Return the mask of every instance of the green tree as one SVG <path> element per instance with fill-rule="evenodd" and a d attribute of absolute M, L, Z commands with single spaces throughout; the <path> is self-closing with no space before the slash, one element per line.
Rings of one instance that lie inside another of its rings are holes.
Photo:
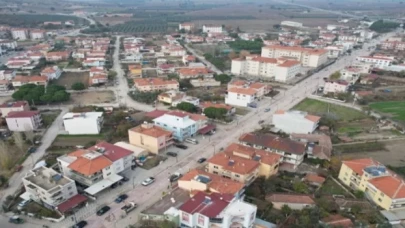
<path fill-rule="evenodd" d="M 307 185 L 303 182 L 296 182 L 293 184 L 293 188 L 295 192 L 302 193 L 308 193 L 309 191 L 309 189 Z"/>
<path fill-rule="evenodd" d="M 196 113 L 198 110 L 196 106 L 190 103 L 186 102 L 182 102 L 178 104 L 177 104 L 176 108 L 180 110 L 181 110 L 192 113 Z"/>
<path fill-rule="evenodd" d="M 227 113 L 227 110 L 225 108 L 221 108 L 209 107 L 204 109 L 204 113 L 208 118 L 215 119 L 223 119 Z"/>
<path fill-rule="evenodd" d="M 112 70 L 109 70 L 108 75 L 108 80 L 112 81 L 113 80 L 117 77 L 117 72 Z"/>
<path fill-rule="evenodd" d="M 379 21 L 375 21 L 369 28 L 371 30 L 381 33 L 386 33 L 392 31 L 392 30 L 397 28 L 400 24 L 398 23 L 387 21 L 381 20 L 377 20 Z"/>
<path fill-rule="evenodd" d="M 333 73 L 329 76 L 329 79 L 334 80 L 340 79 L 341 75 L 340 71 L 337 71 Z"/>
<path fill-rule="evenodd" d="M 77 82 L 73 84 L 72 83 L 71 89 L 73 90 L 80 91 L 78 90 L 83 90 L 85 89 L 85 85 L 81 82 Z"/>
<path fill-rule="evenodd" d="M 177 79 L 175 80 L 179 79 L 179 78 L 178 74 L 174 73 L 170 73 L 172 74 L 168 74 L 167 76 L 169 80 L 173 79 Z"/>
<path fill-rule="evenodd" d="M 223 84 L 227 84 L 231 81 L 232 77 L 230 75 L 224 74 L 218 74 L 220 75 L 215 75 L 214 77 L 216 81 L 220 81 L 222 85 Z"/>
<path fill-rule="evenodd" d="M 184 80 L 180 80 L 179 82 L 179 86 L 182 90 L 184 88 L 189 89 L 193 88 L 193 85 L 191 84 L 189 79 L 182 79 Z"/>
<path fill-rule="evenodd" d="M 286 216 L 284 217 L 288 217 L 292 212 L 292 209 L 287 205 L 283 205 L 281 208 L 281 212 Z"/>

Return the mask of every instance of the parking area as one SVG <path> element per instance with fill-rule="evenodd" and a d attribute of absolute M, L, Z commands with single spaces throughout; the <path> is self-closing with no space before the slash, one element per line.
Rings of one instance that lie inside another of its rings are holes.
<path fill-rule="evenodd" d="M 160 200 L 143 211 L 140 213 L 147 214 L 152 214 L 157 215 L 162 214 L 170 208 L 173 207 L 178 207 L 188 200 L 189 198 L 190 200 L 190 196 L 188 192 L 178 188 L 176 188 L 176 189 L 163 197 L 162 196 L 162 200 Z"/>

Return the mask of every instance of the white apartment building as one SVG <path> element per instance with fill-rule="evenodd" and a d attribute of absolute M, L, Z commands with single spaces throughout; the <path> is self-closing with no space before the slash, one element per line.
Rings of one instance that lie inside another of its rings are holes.
<path fill-rule="evenodd" d="M 44 166 L 41 166 L 27 172 L 27 173 L 22 179 L 26 192 L 24 193 L 25 197 L 33 200 L 41 204 L 44 204 L 54 208 L 72 197 L 78 194 L 76 186 L 75 181 L 57 172 L 51 168 L 48 168 Z"/>
<path fill-rule="evenodd" d="M 328 52 L 328 58 L 337 58 L 343 54 L 346 50 L 344 46 L 342 45 L 332 45 L 334 46 L 329 46 L 325 47 L 325 50 L 329 51 Z"/>
<path fill-rule="evenodd" d="M 220 25 L 203 25 L 203 33 L 222 33 L 223 31 L 222 26 Z"/>
<path fill-rule="evenodd" d="M 385 67 L 390 66 L 393 61 L 392 59 L 388 58 L 379 57 L 369 56 L 358 56 L 360 57 L 356 57 L 356 60 L 360 62 L 368 63 L 372 63 L 374 66 L 382 69 Z"/>
<path fill-rule="evenodd" d="M 298 111 L 292 110 L 291 111 L 277 110 L 273 115 L 272 121 L 276 128 L 277 128 L 288 134 L 294 133 L 311 134 L 318 127 L 319 121 L 321 118 L 317 116 L 311 115 L 305 112 Z"/>
<path fill-rule="evenodd" d="M 33 40 L 37 40 L 44 39 L 45 37 L 45 31 L 43 30 L 31 30 L 30 33 L 30 38 Z"/>
<path fill-rule="evenodd" d="M 0 40 L 0 46 L 3 46 L 10 49 L 14 49 L 18 47 L 18 45 L 16 41 L 8 40 Z"/>
<path fill-rule="evenodd" d="M 18 40 L 27 40 L 28 38 L 28 31 L 25 29 L 12 29 L 11 32 L 12 38 Z"/>
<path fill-rule="evenodd" d="M 274 78 L 276 81 L 285 82 L 293 78 L 300 72 L 301 68 L 301 63 L 298 61 L 279 58 L 280 59 L 255 56 L 246 56 L 246 58 L 233 59 L 232 62 L 231 73 L 237 75 L 248 75 L 262 77 L 270 78 Z"/>
<path fill-rule="evenodd" d="M 101 112 L 87 112 L 83 113 L 66 113 L 63 117 L 63 122 L 65 129 L 68 133 L 69 134 L 73 135 L 88 134 L 99 134 L 102 126 L 103 120 L 103 113 Z"/>
<path fill-rule="evenodd" d="M 180 23 L 179 26 L 179 30 L 185 29 L 183 30 L 187 31 L 191 31 L 194 27 L 194 24 L 192 23 Z"/>
<path fill-rule="evenodd" d="M 13 111 L 9 112 L 6 118 L 7 125 L 10 131 L 24 132 L 25 131 L 33 131 L 38 129 L 42 124 L 42 119 L 39 111 Z"/>
<path fill-rule="evenodd" d="M 270 46 L 266 46 L 262 48 L 261 56 L 269 58 L 281 58 L 286 57 L 293 58 L 298 61 L 305 67 L 317 67 L 327 62 L 328 56 L 328 51 L 323 49 L 314 49 L 298 47 L 293 47 L 277 45 L 272 45 Z"/>
<path fill-rule="evenodd" d="M 355 83 L 359 78 L 362 73 L 369 73 L 363 71 L 362 68 L 354 66 L 349 66 L 340 71 L 341 75 L 340 79 L 347 81 L 351 83 Z"/>
<path fill-rule="evenodd" d="M 228 83 L 228 87 L 227 94 L 225 97 L 225 103 L 229 105 L 239 106 L 243 107 L 254 106 L 256 102 L 262 98 L 266 94 L 270 92 L 270 88 L 268 86 L 261 83 L 250 83 L 242 80 L 239 80 Z"/>
<path fill-rule="evenodd" d="M 323 92 L 324 94 L 333 93 L 343 93 L 347 92 L 349 85 L 349 83 L 345 81 L 341 80 L 338 80 L 334 81 L 327 81 L 324 86 Z"/>
<path fill-rule="evenodd" d="M 52 80 L 57 79 L 61 76 L 62 72 L 58 66 L 53 66 L 51 67 L 47 67 L 43 70 L 41 72 L 41 76 L 45 76 L 49 79 L 47 80 Z"/>
<path fill-rule="evenodd" d="M 364 38 L 360 36 L 356 35 L 350 35 L 342 34 L 338 36 L 338 40 L 341 41 L 348 41 L 357 42 L 355 43 L 360 42 L 364 42 Z"/>
<path fill-rule="evenodd" d="M 303 27 L 303 23 L 291 21 L 283 21 L 279 24 L 282 26 L 297 27 Z"/>

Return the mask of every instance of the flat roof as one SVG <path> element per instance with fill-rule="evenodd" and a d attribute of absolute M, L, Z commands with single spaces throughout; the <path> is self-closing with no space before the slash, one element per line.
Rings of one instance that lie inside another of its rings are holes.
<path fill-rule="evenodd" d="M 131 151 L 132 151 L 137 158 L 139 156 L 146 152 L 147 154 L 147 150 L 143 148 L 129 144 L 129 143 L 124 142 L 120 141 L 122 142 L 118 142 L 113 145 L 115 145 Z"/>
<path fill-rule="evenodd" d="M 105 189 L 109 187 L 123 178 L 123 177 L 116 174 L 112 174 L 106 179 L 104 179 L 92 185 L 84 190 L 87 193 L 91 195 L 94 195 Z"/>
<path fill-rule="evenodd" d="M 30 171 L 28 174 L 28 176 L 24 177 L 24 179 L 35 185 L 36 185 L 45 190 L 49 190 L 58 186 L 62 186 L 73 182 L 74 181 L 70 179 L 57 172 L 50 168 L 47 168 L 43 166 L 42 166 Z"/>
<path fill-rule="evenodd" d="M 85 118 L 92 119 L 96 119 L 102 116 L 103 114 L 103 112 L 90 112 L 76 113 L 68 112 L 70 113 L 66 113 L 63 117 L 64 120 L 68 119 Z"/>

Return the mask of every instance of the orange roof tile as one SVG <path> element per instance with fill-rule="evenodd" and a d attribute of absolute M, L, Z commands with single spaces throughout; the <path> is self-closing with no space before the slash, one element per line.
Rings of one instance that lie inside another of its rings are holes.
<path fill-rule="evenodd" d="M 308 173 L 305 177 L 305 180 L 309 182 L 315 182 L 313 183 L 323 184 L 325 182 L 325 178 L 315 174 Z"/>
<path fill-rule="evenodd" d="M 184 75 L 192 75 L 192 76 L 194 75 L 209 74 L 210 72 L 206 67 L 202 68 L 203 67 L 199 68 L 181 68 L 177 70 L 179 74 Z"/>
<path fill-rule="evenodd" d="M 229 155 L 225 153 L 218 153 L 209 159 L 208 162 L 222 167 L 225 170 L 227 170 L 231 172 L 241 174 L 243 175 L 248 174 L 252 172 L 259 167 L 259 162 L 256 161 L 243 158 L 242 157 Z"/>
<path fill-rule="evenodd" d="M 157 138 L 157 137 L 166 136 L 171 136 L 172 134 L 173 133 L 157 126 L 152 125 L 151 127 L 146 127 L 142 125 L 135 127 L 129 130 L 130 131 L 131 131 Z"/>
<path fill-rule="evenodd" d="M 286 112 L 283 110 L 278 110 L 274 113 L 277 114 L 284 114 Z"/>
<path fill-rule="evenodd" d="M 28 82 L 46 82 L 48 78 L 46 77 L 48 76 L 15 76 L 15 79 L 14 77 L 13 81 Z"/>
<path fill-rule="evenodd" d="M 279 193 L 276 193 L 266 196 L 266 200 L 270 202 L 286 203 L 305 204 L 309 204 L 314 205 L 315 203 L 312 195 L 296 194 L 289 194 Z"/>
<path fill-rule="evenodd" d="M 247 88 L 232 88 L 228 89 L 228 92 L 237 93 L 239 94 L 252 95 L 256 94 L 257 91 L 255 89 Z"/>
<path fill-rule="evenodd" d="M 354 227 L 354 225 L 352 221 L 348 218 L 341 216 L 343 215 L 337 214 L 333 214 L 321 220 L 324 223 L 328 225 L 328 227 L 339 227 L 350 228 Z"/>
<path fill-rule="evenodd" d="M 392 199 L 396 199 L 405 198 L 405 184 L 403 180 L 397 177 L 391 176 L 383 176 L 381 177 L 374 178 L 370 180 L 369 179 L 369 183 L 376 187 L 378 189 L 386 195 Z"/>
<path fill-rule="evenodd" d="M 278 154 L 258 149 L 252 148 L 254 147 L 245 146 L 240 144 L 234 143 L 233 143 L 227 147 L 224 151 L 226 153 L 230 155 L 232 155 L 239 156 L 234 153 L 236 153 L 248 155 L 251 160 L 257 157 L 255 161 L 269 165 L 274 165 L 279 163 L 282 156 Z"/>
<path fill-rule="evenodd" d="M 92 159 L 89 159 L 82 156 L 86 154 L 86 153 L 79 157 L 68 166 L 71 169 L 84 175 L 88 176 L 100 171 L 105 168 L 111 165 L 112 163 L 109 159 L 102 155 Z M 86 152 L 89 153 L 96 153 L 94 152 Z"/>
<path fill-rule="evenodd" d="M 318 122 L 321 118 L 321 117 L 313 115 L 306 115 L 305 118 L 313 122 Z"/>
<path fill-rule="evenodd" d="M 277 65 L 280 67 L 291 67 L 296 65 L 300 65 L 300 63 L 301 62 L 292 60 L 288 60 L 280 64 Z"/>
<path fill-rule="evenodd" d="M 377 162 L 370 158 L 365 158 L 363 159 L 357 159 L 345 161 L 341 162 L 347 166 L 356 173 L 360 175 L 363 175 L 363 169 L 369 166 L 375 166 L 382 165 L 381 163 Z"/>
<path fill-rule="evenodd" d="M 206 102 L 202 102 L 201 104 L 200 102 L 200 106 L 204 108 L 212 107 L 217 108 L 223 108 L 229 110 L 233 109 L 233 107 L 229 105 L 221 103 Z"/>

